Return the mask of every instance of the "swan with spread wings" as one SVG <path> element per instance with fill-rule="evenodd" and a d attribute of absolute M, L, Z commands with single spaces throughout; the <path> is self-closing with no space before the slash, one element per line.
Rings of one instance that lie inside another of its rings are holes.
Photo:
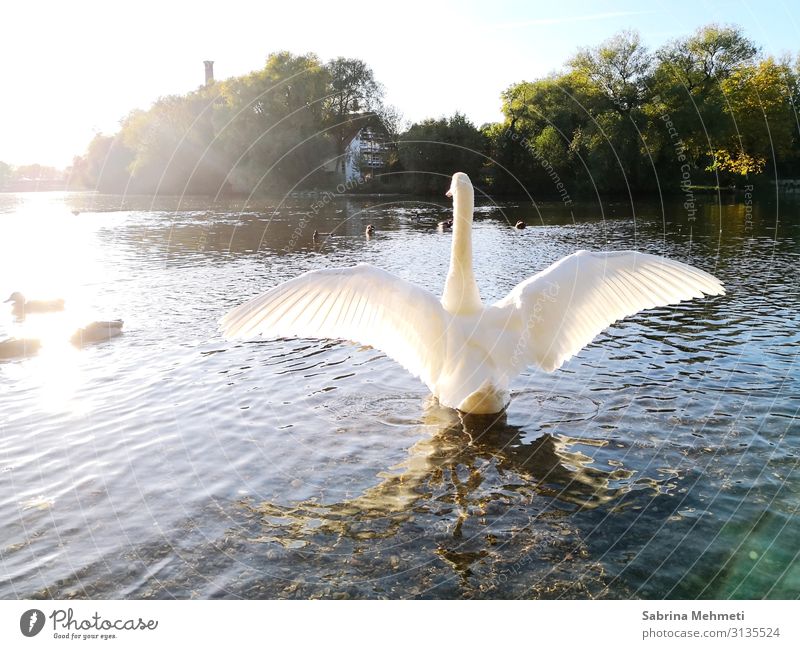
<path fill-rule="evenodd" d="M 448 194 L 454 203 L 450 265 L 441 299 L 418 286 L 371 265 L 310 271 L 283 283 L 230 311 L 220 321 L 220 328 L 227 338 L 243 338 L 259 335 L 276 338 L 297 337 L 348 340 L 379 349 L 422 380 L 443 405 L 476 415 L 501 412 L 508 405 L 510 381 L 529 365 L 551 373 L 576 354 L 612 323 L 643 310 L 709 295 L 725 294 L 721 282 L 708 273 L 677 261 L 635 251 L 603 252 L 577 251 L 514 287 L 506 297 L 488 306 L 482 303 L 473 269 L 472 251 L 473 187 L 466 173 L 455 173 Z"/>

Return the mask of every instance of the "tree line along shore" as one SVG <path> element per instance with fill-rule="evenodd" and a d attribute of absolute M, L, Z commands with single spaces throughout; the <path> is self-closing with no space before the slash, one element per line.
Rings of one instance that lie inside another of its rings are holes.
<path fill-rule="evenodd" d="M 740 188 L 768 184 L 778 178 L 800 178 L 800 127 L 796 108 L 800 102 L 800 59 L 767 57 L 738 27 L 711 24 L 651 51 L 635 32 L 623 31 L 596 46 L 578 49 L 559 71 L 537 80 L 515 83 L 501 94 L 503 121 L 477 126 L 461 113 L 405 125 L 398 110 L 384 101 L 383 87 L 364 60 L 339 58 L 324 63 L 315 55 L 280 52 L 269 55 L 263 68 L 246 75 L 208 83 L 187 94 L 161 97 L 148 109 L 129 112 L 115 134 L 98 134 L 64 172 L 36 165 L 18 169 L 0 162 L 0 189 L 58 185 L 116 193 L 204 194 L 250 194 L 347 188 L 347 193 L 441 193 L 442 181 L 456 169 L 468 173 L 480 190 L 495 195 L 517 195 L 529 192 L 568 202 L 597 193 L 685 192 L 690 188 Z"/>

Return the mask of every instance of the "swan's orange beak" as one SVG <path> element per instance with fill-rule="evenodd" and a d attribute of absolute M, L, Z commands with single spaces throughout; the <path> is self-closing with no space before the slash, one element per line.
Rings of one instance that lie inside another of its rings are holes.
<path fill-rule="evenodd" d="M 449 189 L 448 190 L 445 195 L 447 196 L 445 197 L 452 197 L 453 195 L 452 189 L 453 188 Z"/>

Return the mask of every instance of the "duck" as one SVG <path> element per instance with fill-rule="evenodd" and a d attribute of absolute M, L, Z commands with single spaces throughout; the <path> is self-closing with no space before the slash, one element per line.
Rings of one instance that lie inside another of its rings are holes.
<path fill-rule="evenodd" d="M 325 236 L 334 236 L 334 232 L 320 232 L 316 230 L 314 230 L 312 236 L 312 238 L 314 242 L 318 241 L 320 237 Z"/>
<path fill-rule="evenodd" d="M 63 311 L 65 303 L 63 299 L 57 299 L 48 301 L 34 300 L 26 300 L 23 294 L 19 292 L 13 292 L 5 302 L 6 303 L 13 302 L 12 311 L 16 316 L 21 317 L 31 313 L 41 313 Z"/>
<path fill-rule="evenodd" d="M 0 360 L 6 360 L 23 357 L 28 357 L 36 354 L 39 350 L 41 346 L 41 341 L 34 339 L 24 339 L 10 338 L 0 342 Z"/>
<path fill-rule="evenodd" d="M 527 226 L 525 222 L 520 220 L 521 221 L 517 221 L 514 227 L 519 230 L 525 229 Z"/>
<path fill-rule="evenodd" d="M 438 229 L 441 231 L 447 231 L 452 229 L 453 225 L 453 219 L 449 219 L 444 221 L 440 221 L 437 225 Z"/>
<path fill-rule="evenodd" d="M 120 319 L 108 321 L 95 321 L 77 330 L 69 340 L 77 347 L 82 347 L 86 345 L 106 341 L 117 336 L 121 335 L 124 322 Z"/>
<path fill-rule="evenodd" d="M 366 227 L 365 234 L 367 239 L 374 235 L 375 230 L 374 225 L 370 224 Z"/>
<path fill-rule="evenodd" d="M 492 415 L 503 412 L 510 402 L 509 383 L 529 366 L 553 373 L 613 323 L 647 309 L 725 293 L 722 283 L 710 273 L 681 262 L 634 250 L 612 251 L 580 250 L 566 256 L 516 285 L 506 296 L 491 304 L 482 302 L 473 267 L 472 228 L 474 209 L 474 190 L 468 175 L 462 172 L 454 173 L 447 195 L 453 199 L 453 230 L 449 267 L 440 297 L 406 280 L 370 264 L 310 271 L 273 287 L 226 313 L 218 323 L 223 336 L 232 340 L 260 335 L 278 339 L 295 337 L 344 340 L 376 348 L 400 364 L 426 385 L 441 405 L 469 414 Z"/>

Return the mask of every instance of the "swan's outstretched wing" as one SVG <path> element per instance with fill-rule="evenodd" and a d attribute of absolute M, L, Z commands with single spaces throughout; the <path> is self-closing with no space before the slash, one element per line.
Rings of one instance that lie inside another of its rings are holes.
<path fill-rule="evenodd" d="M 507 296 L 491 307 L 500 310 L 507 328 L 516 335 L 511 364 L 518 370 L 531 363 L 547 371 L 553 371 L 578 352 L 613 322 L 643 310 L 709 295 L 725 294 L 722 284 L 712 275 L 688 265 L 653 255 L 633 251 L 611 252 L 579 251 L 560 260 L 541 272 L 516 286 Z"/>
<path fill-rule="evenodd" d="M 429 292 L 385 271 L 367 264 L 351 267 L 311 271 L 283 283 L 232 310 L 220 320 L 220 328 L 227 338 L 243 338 L 259 334 L 271 337 L 294 337 L 344 339 L 371 346 L 381 350 L 429 385 L 438 375 L 445 353 L 446 314 L 438 299 Z"/>

